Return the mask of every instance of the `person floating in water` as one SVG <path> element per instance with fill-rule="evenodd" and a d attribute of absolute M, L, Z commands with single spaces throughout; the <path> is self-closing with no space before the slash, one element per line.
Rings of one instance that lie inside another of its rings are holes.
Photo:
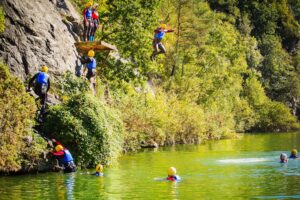
<path fill-rule="evenodd" d="M 93 175 L 99 176 L 103 176 L 104 175 L 103 172 L 103 165 L 99 164 L 96 166 L 96 171 Z"/>
<path fill-rule="evenodd" d="M 65 173 L 75 172 L 76 170 L 76 166 L 73 160 L 73 158 L 71 154 L 68 149 L 62 146 L 62 144 L 54 139 L 52 139 L 52 142 L 56 145 L 55 147 L 55 151 L 50 151 L 50 153 L 58 159 L 61 166 L 62 164 L 63 168 L 63 169 Z"/>
<path fill-rule="evenodd" d="M 40 72 L 36 73 L 29 81 L 27 91 L 30 92 L 31 90 L 31 86 L 34 86 L 34 92 L 38 95 L 38 99 L 40 99 L 41 107 L 40 112 L 41 110 L 41 115 L 39 118 L 42 118 L 45 112 L 46 106 L 47 94 L 50 88 L 50 78 L 48 74 L 48 68 L 47 66 L 43 66 L 40 68 Z M 40 122 L 41 119 L 39 119 Z"/>
<path fill-rule="evenodd" d="M 177 174 L 176 176 L 177 171 L 176 173 L 176 168 L 174 167 L 170 167 L 168 170 L 168 175 L 167 180 L 172 181 L 180 181 L 181 179 Z"/>
<path fill-rule="evenodd" d="M 291 159 L 295 159 L 299 158 L 297 154 L 298 154 L 297 149 L 293 149 L 291 152 L 291 155 L 288 157 Z"/>
<path fill-rule="evenodd" d="M 83 12 L 83 16 L 84 18 L 83 23 L 84 27 L 83 38 L 84 41 L 88 41 L 90 38 L 90 34 L 93 27 L 91 26 L 93 26 L 92 13 L 92 3 L 90 0 L 86 5 L 86 7 Z"/>
<path fill-rule="evenodd" d="M 174 32 L 174 30 L 167 30 L 167 25 L 165 24 L 161 24 L 154 32 L 154 37 L 152 45 L 153 45 L 153 52 L 150 58 L 152 61 L 155 60 L 156 56 L 160 54 L 165 54 L 166 52 L 166 50 L 163 44 L 162 45 L 162 40 L 165 34 L 165 33 Z"/>
<path fill-rule="evenodd" d="M 287 163 L 288 162 L 288 158 L 287 154 L 283 153 L 281 153 L 280 158 L 280 163 Z"/>

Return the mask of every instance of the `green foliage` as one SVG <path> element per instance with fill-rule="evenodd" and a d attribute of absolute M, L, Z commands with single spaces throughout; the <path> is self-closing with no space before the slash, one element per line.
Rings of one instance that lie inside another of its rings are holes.
<path fill-rule="evenodd" d="M 290 110 L 283 104 L 279 102 L 273 101 L 266 97 L 264 90 L 259 82 L 255 77 L 250 77 L 252 78 L 247 79 L 245 86 L 244 94 L 255 113 L 256 122 L 253 129 L 259 131 L 286 131 L 299 128 L 299 123 L 298 125 L 295 117 L 291 115 Z"/>
<path fill-rule="evenodd" d="M 153 89 L 148 83 L 144 88 L 134 89 L 128 84 L 125 83 L 121 86 L 124 90 L 115 90 L 114 95 L 115 102 L 113 104 L 116 109 L 120 110 L 120 115 L 125 125 L 126 131 L 124 148 L 128 150 L 136 150 L 141 142 L 147 142 L 154 141 L 160 145 L 184 143 L 198 143 L 203 140 L 212 139 L 219 139 L 228 136 L 229 133 L 233 133 L 229 129 L 222 127 L 222 123 L 225 119 L 216 114 L 210 113 L 205 113 L 204 109 L 200 106 L 187 100 L 180 100 L 172 93 L 167 94 L 162 90 L 157 87 L 154 95 Z M 138 94 L 135 90 L 139 90 Z"/>
<path fill-rule="evenodd" d="M 279 132 L 282 131 L 286 131 L 295 129 L 299 129 L 299 123 L 298 125 L 295 117 L 291 115 L 290 110 L 283 104 L 279 102 L 275 102 L 269 100 L 259 107 L 257 112 L 258 112 L 259 119 L 256 128 L 261 131 L 275 131 Z"/>
<path fill-rule="evenodd" d="M 87 80 L 83 78 L 79 78 L 75 76 L 72 72 L 68 71 L 57 81 L 56 86 L 57 92 L 64 100 L 68 98 L 70 96 L 80 94 L 89 91 L 89 84 Z"/>
<path fill-rule="evenodd" d="M 36 108 L 33 99 L 26 92 L 22 82 L 11 75 L 7 67 L 2 63 L 0 63 L 0 119 L 1 123 L 0 128 L 0 172 L 6 172 L 4 173 L 19 171 L 23 165 L 25 169 L 35 165 L 38 160 L 41 153 L 45 148 L 45 142 L 39 137 L 32 133 L 32 120 L 34 116 Z M 31 137 L 33 141 L 26 141 Z"/>
<path fill-rule="evenodd" d="M 2 33 L 5 29 L 5 19 L 3 7 L 0 6 L 0 33 Z"/>
<path fill-rule="evenodd" d="M 300 0 L 262 1 L 257 0 L 249 1 L 242 1 L 236 0 L 232 1 L 214 0 L 209 0 L 210 4 L 212 8 L 232 15 L 235 17 L 236 25 L 243 34 L 254 36 L 258 41 L 258 46 L 264 60 L 258 65 L 253 65 L 252 62 L 248 62 L 249 67 L 254 67 L 262 74 L 261 81 L 266 90 L 267 95 L 272 99 L 291 106 L 294 114 L 300 115 L 296 110 L 299 109 L 300 89 L 299 85 L 300 79 L 299 72 L 297 69 L 297 64 L 291 62 L 295 52 L 299 51 L 299 47 L 297 45 L 300 39 L 299 30 L 300 30 L 299 17 L 299 10 Z M 229 10 L 236 10 L 236 9 L 240 11 L 238 16 Z"/>
<path fill-rule="evenodd" d="M 49 136 L 53 137 L 62 142 L 73 153 L 76 163 L 84 167 L 93 166 L 100 162 L 108 164 L 115 160 L 115 158 L 121 153 L 123 138 L 123 129 L 122 122 L 114 110 L 106 106 L 94 97 L 91 95 L 82 93 L 82 94 L 71 96 L 69 100 L 64 104 L 52 107 L 49 111 L 45 125 L 45 130 Z"/>

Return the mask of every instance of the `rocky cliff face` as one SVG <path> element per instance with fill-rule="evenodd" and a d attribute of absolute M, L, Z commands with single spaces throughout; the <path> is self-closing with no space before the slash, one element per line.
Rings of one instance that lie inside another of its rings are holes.
<path fill-rule="evenodd" d="M 6 64 L 7 63 L 14 75 L 24 79 L 36 72 L 41 65 L 47 65 L 49 68 L 49 72 L 53 74 L 59 74 L 67 70 L 73 70 L 75 66 L 75 62 L 77 53 L 74 43 L 78 38 L 80 17 L 79 17 L 71 3 L 66 0 L 2 0 L 1 3 L 4 8 L 6 29 L 4 33 L 0 35 L 0 56 Z"/>

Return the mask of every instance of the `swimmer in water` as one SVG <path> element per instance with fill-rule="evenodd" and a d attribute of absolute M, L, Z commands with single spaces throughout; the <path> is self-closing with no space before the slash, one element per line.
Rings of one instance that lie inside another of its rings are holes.
<path fill-rule="evenodd" d="M 290 154 L 289 159 L 295 159 L 299 158 L 297 154 L 298 154 L 297 149 L 293 149 L 291 152 L 291 156 Z"/>
<path fill-rule="evenodd" d="M 280 158 L 280 163 L 287 163 L 288 162 L 288 158 L 287 154 L 283 153 L 281 153 Z"/>
<path fill-rule="evenodd" d="M 174 167 L 170 167 L 168 170 L 168 175 L 167 180 L 172 181 L 179 181 L 182 179 L 177 175 L 176 174 L 176 168 Z"/>
<path fill-rule="evenodd" d="M 92 175 L 99 176 L 103 176 L 104 175 L 103 172 L 103 165 L 99 164 L 96 166 L 96 172 Z"/>

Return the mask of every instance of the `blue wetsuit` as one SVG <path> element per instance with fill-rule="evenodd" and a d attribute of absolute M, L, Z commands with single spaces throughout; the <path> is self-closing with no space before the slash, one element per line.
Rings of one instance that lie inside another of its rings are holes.
<path fill-rule="evenodd" d="M 294 154 L 290 155 L 289 159 L 290 158 L 291 159 L 295 159 L 299 157 L 296 155 L 292 155 Z"/>

